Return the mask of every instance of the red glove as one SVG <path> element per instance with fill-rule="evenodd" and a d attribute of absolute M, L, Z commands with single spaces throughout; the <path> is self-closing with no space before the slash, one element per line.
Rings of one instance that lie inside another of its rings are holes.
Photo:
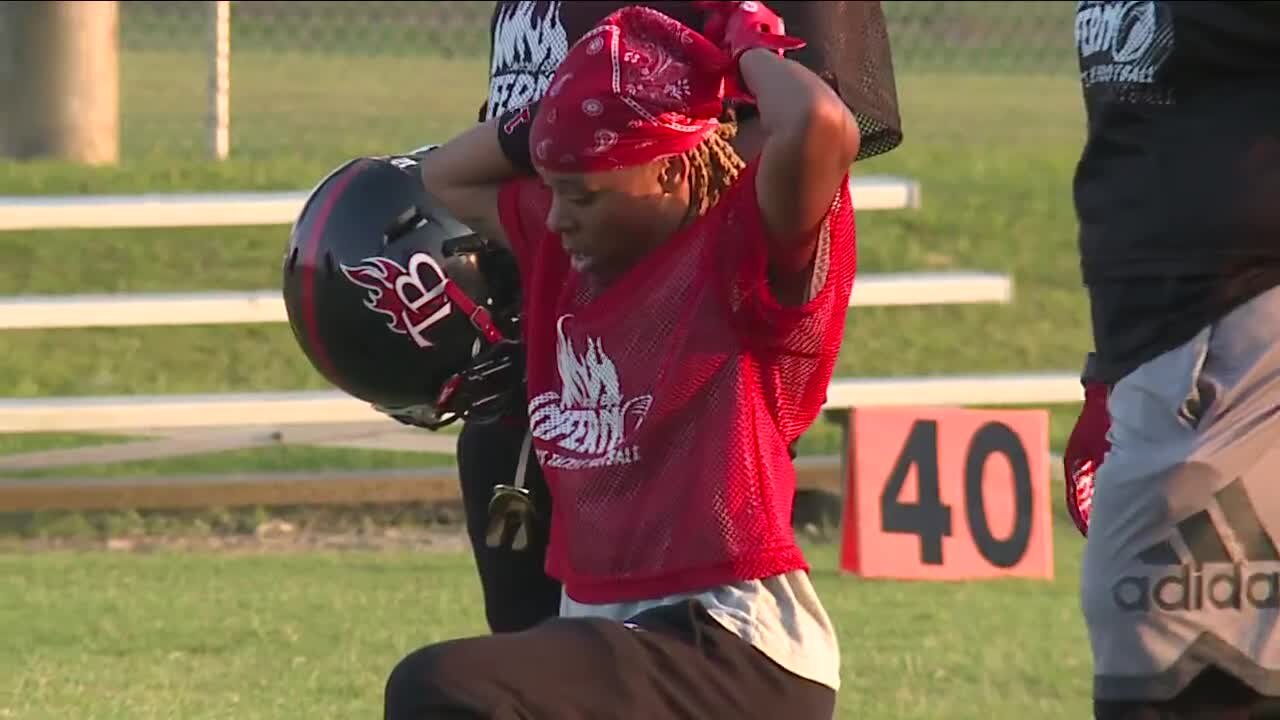
<path fill-rule="evenodd" d="M 741 1 L 723 0 L 698 0 L 693 6 L 706 12 L 702 34 L 730 55 L 735 62 L 747 49 L 766 48 L 776 51 L 780 56 L 784 51 L 802 48 L 807 44 L 802 39 L 786 36 L 783 19 L 762 3 L 752 0 Z"/>
<path fill-rule="evenodd" d="M 1097 382 L 1086 382 L 1084 404 L 1068 441 L 1063 457 L 1066 501 L 1068 512 L 1082 535 L 1087 536 L 1094 486 L 1094 476 L 1110 446 L 1107 436 L 1110 425 L 1110 416 L 1108 408 L 1108 386 Z"/>
<path fill-rule="evenodd" d="M 739 1 L 729 0 L 698 0 L 693 3 L 696 8 L 705 12 L 702 34 L 731 57 L 731 65 L 727 68 L 725 93 L 727 101 L 754 103 L 755 99 L 740 76 L 737 66 L 740 56 L 748 50 L 759 48 L 771 49 L 781 55 L 784 51 L 805 47 L 805 41 L 785 35 L 785 26 L 782 18 L 761 3 L 754 0 Z"/>

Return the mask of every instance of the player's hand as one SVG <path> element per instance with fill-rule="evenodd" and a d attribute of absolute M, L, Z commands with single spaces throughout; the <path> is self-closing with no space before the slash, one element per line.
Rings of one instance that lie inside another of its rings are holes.
<path fill-rule="evenodd" d="M 1103 383 L 1089 382 L 1084 384 L 1085 400 L 1080 414 L 1069 438 L 1063 457 L 1066 503 L 1069 514 L 1082 535 L 1086 537 L 1091 513 L 1095 474 L 1110 447 L 1107 435 L 1110 425 L 1110 416 L 1108 408 L 1108 387 Z"/>
<path fill-rule="evenodd" d="M 766 48 L 781 54 L 786 51 L 805 47 L 806 41 L 785 35 L 785 25 L 783 19 L 762 3 L 754 0 L 739 1 L 725 0 L 699 0 L 693 4 L 706 13 L 702 32 L 705 37 L 729 54 L 736 61 L 747 49 Z"/>
<path fill-rule="evenodd" d="M 702 34 L 730 57 L 730 65 L 726 68 L 725 99 L 731 103 L 754 103 L 755 99 L 738 72 L 737 63 L 741 55 L 750 49 L 763 48 L 769 49 L 780 55 L 785 51 L 805 47 L 805 41 L 785 35 L 785 25 L 783 19 L 761 3 L 753 0 L 742 1 L 726 0 L 696 0 L 693 5 L 705 13 Z"/>

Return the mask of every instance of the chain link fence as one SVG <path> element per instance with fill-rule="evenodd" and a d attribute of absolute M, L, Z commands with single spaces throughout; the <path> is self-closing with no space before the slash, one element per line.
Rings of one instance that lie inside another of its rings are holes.
<path fill-rule="evenodd" d="M 357 153 L 390 151 L 445 138 L 475 119 L 486 88 L 491 2 L 347 2 L 257 0 L 231 3 L 230 123 L 232 159 L 322 155 L 336 159 Z M 121 2 L 121 127 L 124 158 L 191 157 L 206 154 L 213 2 Z M 1002 76 L 1010 75 L 1070 77 L 1075 68 L 1072 22 L 1074 2 L 885 2 L 900 91 L 907 92 L 914 77 L 940 74 Z"/>

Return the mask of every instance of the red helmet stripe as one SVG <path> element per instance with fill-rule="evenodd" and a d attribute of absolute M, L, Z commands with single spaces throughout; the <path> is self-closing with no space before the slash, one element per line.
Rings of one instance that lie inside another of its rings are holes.
<path fill-rule="evenodd" d="M 304 243 L 301 284 L 301 305 L 303 325 L 307 340 L 315 357 L 335 384 L 339 384 L 340 375 L 330 356 L 319 330 L 315 287 L 321 246 L 328 219 L 336 203 L 352 180 L 369 161 L 361 159 L 338 176 L 317 211 Z"/>

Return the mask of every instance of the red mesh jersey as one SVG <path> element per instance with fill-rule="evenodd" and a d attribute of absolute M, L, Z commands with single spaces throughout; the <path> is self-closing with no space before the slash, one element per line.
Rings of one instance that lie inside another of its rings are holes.
<path fill-rule="evenodd" d="M 755 195 L 754 162 L 715 208 L 655 250 L 594 297 L 581 276 L 572 271 L 558 236 L 545 229 L 551 192 L 533 178 L 508 182 L 499 194 L 501 220 L 520 262 L 524 294 L 531 431 L 554 501 L 547 569 L 576 601 L 590 603 L 635 601 L 808 568 L 789 525 L 796 475 L 786 448 L 817 419 L 842 339 L 855 268 L 854 215 L 846 182 L 836 197 L 821 232 L 829 233 L 828 253 L 818 261 L 826 280 L 804 307 L 780 307 L 766 287 L 766 250 L 763 223 Z"/>

